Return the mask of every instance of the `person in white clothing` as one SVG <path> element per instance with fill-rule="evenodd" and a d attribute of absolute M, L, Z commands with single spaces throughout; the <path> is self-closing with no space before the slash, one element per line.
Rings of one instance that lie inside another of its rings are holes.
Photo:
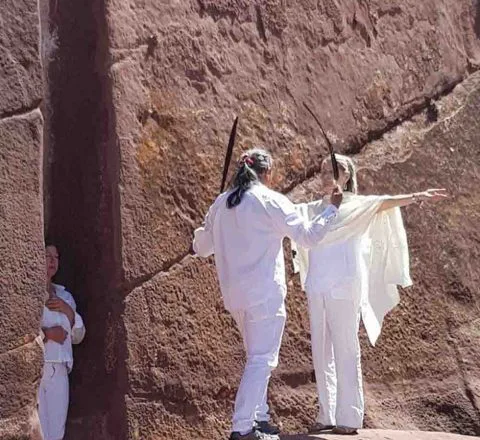
<path fill-rule="evenodd" d="M 45 304 L 42 317 L 42 327 L 44 346 L 44 366 L 38 394 L 39 416 L 44 440 L 61 440 L 64 436 L 69 400 L 69 388 L 68 373 L 72 370 L 73 363 L 72 344 L 79 344 L 83 339 L 86 331 L 82 318 L 76 311 L 76 304 L 71 294 L 62 286 L 53 283 L 52 279 L 58 270 L 59 258 L 57 247 L 52 244 L 46 244 L 47 281 L 48 299 Z"/>
<path fill-rule="evenodd" d="M 353 161 L 346 156 L 336 155 L 340 173 L 338 181 L 334 182 L 329 158 L 322 163 L 321 172 L 322 185 L 326 194 L 332 185 L 340 185 L 344 191 L 344 199 L 337 218 L 333 221 L 329 232 L 319 245 L 306 251 L 299 243 L 294 264 L 300 272 L 303 286 L 307 294 L 310 315 L 312 348 L 319 401 L 319 412 L 315 423 L 309 430 L 311 434 L 333 429 L 336 434 L 354 434 L 362 427 L 364 412 L 360 346 L 358 336 L 359 323 L 361 315 L 371 343 L 375 344 L 380 332 L 384 316 L 398 303 L 397 285 L 404 287 L 411 285 L 407 241 L 399 208 L 413 203 L 438 201 L 446 197 L 445 190 L 432 189 L 414 194 L 393 196 L 361 196 L 357 194 L 356 170 Z M 299 205 L 300 213 L 314 217 L 323 208 L 316 203 Z M 326 196 L 325 203 L 329 203 Z"/>
<path fill-rule="evenodd" d="M 288 237 L 307 248 L 315 245 L 324 237 L 342 199 L 340 188 L 333 189 L 329 206 L 310 220 L 300 215 L 294 204 L 283 195 L 268 188 L 271 181 L 272 159 L 268 152 L 255 148 L 244 154 L 241 160 L 230 190 L 218 196 L 208 212 L 203 226 L 195 230 L 193 248 L 197 256 L 206 257 L 214 254 L 217 271 L 225 307 L 232 315 L 242 335 L 247 357 L 244 373 L 237 393 L 230 440 L 270 439 L 277 438 L 278 429 L 269 423 L 267 399 L 267 389 L 272 369 L 276 368 L 286 317 L 285 305 L 286 285 L 282 239 Z"/>

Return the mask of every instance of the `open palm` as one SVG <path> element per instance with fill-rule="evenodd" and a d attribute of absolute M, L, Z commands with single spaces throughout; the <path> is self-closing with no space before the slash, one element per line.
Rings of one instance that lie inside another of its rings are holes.
<path fill-rule="evenodd" d="M 428 189 L 420 194 L 420 199 L 423 201 L 429 202 L 433 202 L 441 200 L 448 198 L 447 190 L 445 189 Z"/>

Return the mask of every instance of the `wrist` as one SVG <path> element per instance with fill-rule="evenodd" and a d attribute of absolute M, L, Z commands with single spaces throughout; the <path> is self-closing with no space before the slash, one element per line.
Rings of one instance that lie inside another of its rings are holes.
<path fill-rule="evenodd" d="M 412 202 L 413 204 L 417 204 L 421 202 L 422 201 L 422 197 L 423 193 L 419 192 L 417 192 L 412 194 Z"/>

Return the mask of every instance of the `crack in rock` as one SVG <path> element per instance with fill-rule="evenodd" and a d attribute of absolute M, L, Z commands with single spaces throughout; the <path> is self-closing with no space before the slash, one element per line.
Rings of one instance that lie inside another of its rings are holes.
<path fill-rule="evenodd" d="M 11 111 L 5 111 L 1 113 L 0 114 L 0 121 L 6 120 L 17 117 L 25 116 L 33 112 L 39 108 L 42 102 L 42 99 L 37 99 L 29 106 L 25 106 L 15 110 Z"/>

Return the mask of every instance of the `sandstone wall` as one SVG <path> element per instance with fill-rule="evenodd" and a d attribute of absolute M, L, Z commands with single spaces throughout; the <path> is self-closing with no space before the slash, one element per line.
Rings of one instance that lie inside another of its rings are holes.
<path fill-rule="evenodd" d="M 378 0 L 269 0 L 254 2 L 238 0 L 86 0 L 82 2 L 7 0 L 0 6 L 0 144 L 0 216 L 2 293 L 0 303 L 1 368 L 0 433 L 21 436 L 29 429 L 25 421 L 32 410 L 41 356 L 29 341 L 36 332 L 43 295 L 42 180 L 45 184 L 47 230 L 60 246 L 63 261 L 58 281 L 65 283 L 74 295 L 87 326 L 87 339 L 75 351 L 75 367 L 71 377 L 71 404 L 67 438 L 86 440 L 220 438 L 228 428 L 235 391 L 242 371 L 243 351 L 231 318 L 223 310 L 212 260 L 203 261 L 189 255 L 191 235 L 218 191 L 227 137 L 235 115 L 240 115 L 237 152 L 254 144 L 263 144 L 275 154 L 280 189 L 298 200 L 309 197 L 315 188 L 315 176 L 326 147 L 301 102 L 306 99 L 317 112 L 339 150 L 355 155 L 360 165 L 363 192 L 403 192 L 428 186 L 447 186 L 455 198 L 437 208 L 404 210 L 412 251 L 413 288 L 403 292 L 401 305 L 387 320 L 384 333 L 375 351 L 363 343 L 367 402 L 367 425 L 374 427 L 441 430 L 480 435 L 479 309 L 478 226 L 479 125 L 480 5 L 477 0 L 382 1 Z M 289 319 L 279 368 L 274 375 L 271 397 L 275 416 L 290 432 L 304 428 L 316 412 L 305 299 L 295 277 L 289 276 Z M 39 55 L 39 19 L 53 44 L 43 73 L 49 89 L 43 91 Z M 37 108 L 43 97 L 48 153 L 42 175 L 42 117 Z M 427 98 L 438 100 L 438 121 L 426 123 Z M 21 309 L 20 322 L 12 328 L 12 319 Z"/>
<path fill-rule="evenodd" d="M 423 111 L 427 99 L 446 95 L 480 66 L 479 5 L 470 1 L 387 2 L 379 1 L 239 1 L 141 2 L 112 0 L 106 4 L 110 45 L 113 108 L 116 117 L 115 132 L 120 154 L 119 207 L 121 230 L 121 255 L 125 301 L 124 319 L 127 375 L 126 402 L 129 438 L 218 438 L 228 425 L 234 394 L 242 368 L 242 349 L 230 318 L 223 313 L 212 264 L 188 256 L 191 234 L 218 191 L 225 146 L 234 115 L 240 116 L 237 150 L 261 143 L 275 153 L 282 191 L 289 191 L 315 173 L 326 147 L 300 102 L 307 100 L 322 117 L 339 150 L 365 155 L 364 190 L 380 192 L 400 192 L 427 186 L 448 186 L 456 198 L 437 210 L 407 211 L 406 216 L 412 244 L 413 273 L 417 286 L 404 294 L 404 302 L 389 321 L 378 350 L 364 350 L 368 403 L 367 423 L 372 426 L 401 426 L 479 433 L 477 376 L 473 363 L 478 322 L 473 321 L 479 298 L 473 261 L 478 251 L 474 228 L 477 197 L 470 193 L 478 167 L 477 147 L 479 128 L 477 122 L 478 84 L 470 97 L 453 98 L 452 110 L 444 114 L 447 121 L 436 124 L 407 151 L 392 141 L 386 150 L 399 149 L 389 162 L 369 143 Z M 305 301 L 292 280 L 289 304 L 290 318 L 282 354 L 282 364 L 275 376 L 272 396 L 275 412 L 288 429 L 298 429 L 314 416 L 314 394 Z M 464 160 L 448 148 L 468 154 Z"/>
<path fill-rule="evenodd" d="M 40 33 L 37 2 L 31 0 L 15 1 L 5 0 L 0 5 L 0 237 L 0 439 L 27 438 L 32 432 L 36 419 L 36 385 L 39 379 L 42 359 L 39 345 L 33 342 L 38 333 L 45 281 L 44 276 L 42 180 L 42 151 L 43 121 L 39 106 L 43 93 L 41 64 L 39 55 Z"/>

